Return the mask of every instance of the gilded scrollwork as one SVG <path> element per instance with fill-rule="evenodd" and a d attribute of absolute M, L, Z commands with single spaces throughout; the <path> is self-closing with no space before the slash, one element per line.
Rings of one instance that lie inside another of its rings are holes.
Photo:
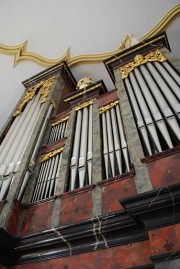
<path fill-rule="evenodd" d="M 93 104 L 93 100 L 90 100 L 86 102 L 75 107 L 76 112 L 77 111 L 86 107 L 92 104 Z"/>
<path fill-rule="evenodd" d="M 52 77 L 44 81 L 42 86 L 40 90 L 41 98 L 41 103 L 42 103 L 46 102 L 47 98 L 48 95 L 52 87 L 52 84 L 55 78 L 55 76 Z"/>
<path fill-rule="evenodd" d="M 117 101 L 111 103 L 105 106 L 99 108 L 99 114 L 101 114 L 107 111 L 118 104 L 119 103 L 118 99 Z"/>
<path fill-rule="evenodd" d="M 157 50 L 152 52 L 144 56 L 142 55 L 136 55 L 133 62 L 131 62 L 121 67 L 120 66 L 120 71 L 122 79 L 123 79 L 127 78 L 130 72 L 136 67 L 140 65 L 144 64 L 148 62 L 158 61 L 161 62 L 166 61 L 166 57 L 162 54 L 160 50 L 159 49 Z"/>
<path fill-rule="evenodd" d="M 63 118 L 59 120 L 58 120 L 55 122 L 51 124 L 51 126 L 55 126 L 59 124 L 68 120 L 69 118 L 69 116 L 67 116 Z"/>
<path fill-rule="evenodd" d="M 40 161 L 41 163 L 48 160 L 58 154 L 63 151 L 63 147 L 62 147 L 60 148 L 59 148 L 48 153 L 44 154 L 40 157 Z"/>
<path fill-rule="evenodd" d="M 50 92 L 53 81 L 55 78 L 55 76 L 52 77 L 44 81 L 42 81 L 38 83 L 34 86 L 27 90 L 27 91 L 21 102 L 13 115 L 13 117 L 15 117 L 19 115 L 27 103 L 33 98 L 36 93 L 37 90 L 41 87 L 40 93 L 41 95 L 41 103 L 44 103 L 46 100 L 49 93 Z"/>

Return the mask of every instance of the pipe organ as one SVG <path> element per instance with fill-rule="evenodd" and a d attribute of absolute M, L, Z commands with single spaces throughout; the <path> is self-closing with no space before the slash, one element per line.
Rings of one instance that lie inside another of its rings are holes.
<path fill-rule="evenodd" d="M 42 111 L 43 105 L 46 100 L 49 90 L 50 92 L 51 87 L 54 77 L 39 83 L 34 87 L 30 88 L 25 95 L 13 116 L 14 120 L 11 126 L 0 147 L 0 178 L 1 176 L 0 185 L 0 200 L 5 199 L 9 188 L 13 181 L 15 173 L 18 171 L 23 155 L 25 152 L 30 139 L 33 133 L 36 124 Z M 52 104 L 49 110 L 48 115 L 50 116 L 52 109 Z M 26 179 L 29 176 L 25 175 L 25 182 L 23 182 L 22 186 L 25 185 Z M 34 151 L 33 158 L 37 152 L 37 147 Z M 21 187 L 20 194 L 24 188 L 25 187 Z"/>
<path fill-rule="evenodd" d="M 102 80 L 94 83 L 90 77 L 81 79 L 78 86 L 67 64 L 63 62 L 51 67 L 23 82 L 27 90 L 6 128 L 3 132 L 0 149 L 0 268 L 79 268 L 92 268 L 92 263 L 100 268 L 152 268 L 163 261 L 163 268 L 165 263 L 179 258 L 180 226 L 180 168 L 179 164 L 180 154 L 180 79 L 176 70 L 178 66 L 177 61 L 169 52 L 165 33 L 162 33 L 156 37 L 119 52 L 104 62 L 111 77 L 115 83 L 116 89 L 108 91 Z"/>
<path fill-rule="evenodd" d="M 130 171 L 130 166 L 128 150 L 124 132 L 122 121 L 120 113 L 119 103 L 120 102 L 116 101 L 115 102 L 108 105 L 99 109 L 102 128 L 102 132 L 103 136 L 102 138 L 103 142 L 103 152 L 105 171 L 105 178 L 109 178 Z"/>
<path fill-rule="evenodd" d="M 62 154 L 63 148 L 60 148 L 56 150 L 46 154 L 42 155 L 41 160 L 41 165 L 40 169 L 35 188 L 32 199 L 32 202 L 50 197 L 54 195 L 54 192 L 56 188 L 57 178 L 58 180 L 59 171 L 61 163 Z"/>
<path fill-rule="evenodd" d="M 76 120 L 74 137 L 72 153 L 71 157 L 70 174 L 70 184 L 69 189 L 72 190 L 76 188 L 79 188 L 92 184 L 92 154 L 93 156 L 92 149 L 92 117 L 93 101 L 89 101 L 80 105 L 75 108 L 76 112 Z"/>
<path fill-rule="evenodd" d="M 47 198 L 53 196 L 55 192 L 56 188 L 57 181 L 60 169 L 63 147 L 62 147 L 48 153 L 42 155 L 40 160 L 41 164 L 35 188 L 33 193 L 32 202 L 33 202 Z M 66 137 L 66 133 L 68 122 L 69 116 L 67 116 L 63 118 L 52 123 L 47 145 L 49 145 L 53 144 L 62 139 Z"/>
<path fill-rule="evenodd" d="M 180 80 L 176 72 L 160 51 L 161 50 L 156 50 L 156 51 L 144 56 L 138 54 L 134 59 L 134 61 L 119 68 L 128 94 L 139 132 L 141 136 L 144 149 L 146 155 L 151 155 L 162 151 L 166 149 L 170 149 L 179 144 L 180 136 L 180 128 L 179 124 L 180 112 Z"/>
<path fill-rule="evenodd" d="M 68 116 L 64 118 L 59 120 L 58 121 L 51 124 L 52 127 L 51 128 L 50 135 L 48 140 L 48 144 L 51 144 L 56 142 L 57 141 L 66 137 L 66 133 L 68 122 L 69 116 Z"/>

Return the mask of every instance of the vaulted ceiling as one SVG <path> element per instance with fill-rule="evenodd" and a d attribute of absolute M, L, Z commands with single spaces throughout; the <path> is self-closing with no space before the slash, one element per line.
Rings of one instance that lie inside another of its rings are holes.
<path fill-rule="evenodd" d="M 80 0 L 73 1 L 69 0 L 64 1 L 60 0 L 33 0 L 29 1 L 19 0 L 14 1 L 8 0 L 1 0 L 0 3 L 0 108 L 0 128 L 2 127 L 21 96 L 24 90 L 21 82 L 50 66 L 62 60 L 67 61 L 77 81 L 84 76 L 91 76 L 96 80 L 103 79 L 108 89 L 111 90 L 114 86 L 102 62 L 102 60 L 115 53 L 119 48 L 121 43 L 126 36 L 133 33 L 143 40 L 147 37 L 161 30 L 166 30 L 172 52 L 180 58 L 179 41 L 180 43 L 180 29 L 179 25 L 180 19 L 180 7 L 179 0 L 128 0 L 124 1 L 120 0 L 100 0 L 96 1 Z M 158 23 L 163 19 L 161 24 Z M 158 25 L 157 29 L 153 28 Z"/>

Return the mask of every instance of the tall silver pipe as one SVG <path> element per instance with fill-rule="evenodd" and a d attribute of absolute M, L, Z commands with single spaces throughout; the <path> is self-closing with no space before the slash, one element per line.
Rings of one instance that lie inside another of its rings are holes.
<path fill-rule="evenodd" d="M 85 178 L 86 172 L 86 167 L 87 149 L 87 144 L 88 126 L 88 108 L 86 107 L 84 108 L 83 109 L 83 114 L 82 125 L 81 132 L 80 147 L 79 164 L 79 179 L 80 187 L 83 187 L 84 185 Z"/>
<path fill-rule="evenodd" d="M 75 186 L 75 181 L 77 173 L 77 162 L 79 155 L 80 136 L 81 129 L 82 115 L 82 111 L 80 110 L 78 110 L 77 114 L 77 118 L 75 130 L 75 135 L 73 147 L 73 151 L 71 161 L 71 178 L 70 189 L 73 190 Z"/>

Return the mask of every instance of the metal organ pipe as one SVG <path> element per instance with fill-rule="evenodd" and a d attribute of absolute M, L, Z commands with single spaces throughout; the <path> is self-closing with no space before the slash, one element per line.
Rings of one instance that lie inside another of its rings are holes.
<path fill-rule="evenodd" d="M 33 202 L 47 198 L 53 195 L 54 195 L 55 190 L 57 182 L 56 181 L 58 177 L 59 173 L 62 156 L 62 152 L 60 152 L 60 153 L 43 162 L 41 165 L 35 188 L 35 190 L 32 198 L 32 202 Z"/>
<path fill-rule="evenodd" d="M 144 94 L 144 97 L 151 112 L 152 116 L 154 119 L 162 135 L 167 143 L 169 147 L 170 148 L 174 147 L 173 146 L 171 139 L 169 135 L 168 131 L 161 114 L 146 84 L 142 76 L 137 68 L 135 70 L 135 74 L 138 82 Z"/>
<path fill-rule="evenodd" d="M 45 119 L 42 127 L 36 144 L 32 155 L 31 158 L 31 164 L 34 165 L 35 163 L 35 159 L 37 155 L 37 153 L 43 137 L 47 123 L 50 117 L 53 107 L 53 105 L 51 104 L 48 110 L 48 112 Z M 29 178 L 32 173 L 32 171 L 28 170 L 27 170 L 21 186 L 18 196 L 18 200 L 21 200 L 25 189 L 27 185 Z"/>
<path fill-rule="evenodd" d="M 173 107 L 170 107 L 162 94 L 159 89 L 155 82 L 150 73 L 144 65 L 140 66 L 140 69 L 153 96 L 157 103 L 159 107 L 161 112 L 164 116 L 165 117 L 168 124 L 175 134 L 180 141 L 180 129 L 176 119 L 173 113 L 172 108 Z M 163 92 L 163 89 L 162 90 Z"/>
<path fill-rule="evenodd" d="M 141 134 L 142 138 L 144 142 L 145 147 L 148 153 L 148 155 L 152 155 L 152 153 L 150 144 L 146 128 L 145 124 L 143 119 L 138 105 L 134 95 L 133 90 L 129 81 L 127 77 L 125 80 L 125 84 L 130 97 L 133 108 L 137 122 L 138 127 Z"/>
<path fill-rule="evenodd" d="M 17 157 L 20 152 L 18 149 L 19 148 L 22 150 L 24 147 L 24 141 L 28 138 L 27 134 L 32 130 L 29 127 L 29 122 L 32 117 L 33 113 L 37 114 L 35 115 L 37 116 L 39 109 L 40 106 L 38 106 L 39 96 L 36 96 L 36 97 L 32 105 L 29 110 L 27 115 L 23 122 L 19 131 L 16 136 L 13 144 L 11 148 L 4 161 L 5 164 L 10 164 L 7 172 L 5 173 L 7 174 L 14 171 L 16 163 L 14 161 L 18 162 L 17 161 Z M 26 137 L 24 139 L 24 133 L 26 133 Z M 23 141 L 21 145 L 21 143 L 22 139 Z"/>
<path fill-rule="evenodd" d="M 150 63 L 147 63 L 147 66 L 158 85 L 163 92 L 166 97 L 166 98 L 170 104 L 172 108 L 175 112 L 180 118 L 180 104 L 168 86 L 156 70 L 154 66 Z"/>
<path fill-rule="evenodd" d="M 104 160 L 105 166 L 106 178 L 110 177 L 109 176 L 108 169 L 109 171 L 108 167 L 109 169 L 109 163 L 108 148 L 107 132 L 106 124 L 105 115 L 103 112 L 102 116 L 102 120 L 103 134 L 103 150 Z"/>
<path fill-rule="evenodd" d="M 107 131 L 108 142 L 109 154 L 111 167 L 112 173 L 113 178 L 115 175 L 115 165 L 114 150 L 113 140 L 112 133 L 112 129 L 110 117 L 109 111 L 107 111 L 106 114 Z"/>
<path fill-rule="evenodd" d="M 92 124 L 92 105 L 90 105 L 89 108 L 89 117 L 88 121 L 89 125 L 88 132 L 88 146 L 87 159 L 88 175 L 88 182 L 90 186 L 92 183 L 92 127 L 93 129 Z"/>
<path fill-rule="evenodd" d="M 70 190 L 73 190 L 75 187 L 75 183 L 77 172 L 77 162 L 79 155 L 80 136 L 81 128 L 82 115 L 82 111 L 78 109 L 77 116 L 75 131 L 75 135 L 73 147 L 73 151 L 71 161 L 71 175 Z"/>
<path fill-rule="evenodd" d="M 51 115 L 51 113 L 53 109 L 53 105 L 51 104 L 48 110 L 48 112 L 45 119 L 39 135 L 38 139 L 36 144 L 31 158 L 31 161 L 33 164 L 37 155 L 37 153 L 39 149 L 39 147 L 41 143 L 43 137 L 47 124 L 48 121 Z"/>
<path fill-rule="evenodd" d="M 65 121 L 60 123 L 54 126 L 52 126 L 48 142 L 48 144 L 50 144 L 54 143 L 59 140 L 65 137 L 66 136 L 66 132 L 68 123 L 68 120 Z"/>
<path fill-rule="evenodd" d="M 115 112 L 113 107 L 110 111 L 111 115 L 112 123 L 112 127 L 114 142 L 114 146 L 116 157 L 117 162 L 120 175 L 121 173 L 122 175 L 122 161 L 120 147 L 120 142 L 118 132 L 117 125 L 115 117 Z"/>
<path fill-rule="evenodd" d="M 102 122 L 103 140 L 103 151 L 105 168 L 106 178 L 113 177 L 116 175 L 120 175 L 124 172 L 128 172 L 130 169 L 128 153 L 127 149 L 127 145 L 123 129 L 122 121 L 121 121 L 119 105 L 115 104 L 115 105 L 102 112 L 101 117 Z M 109 170 L 110 166 L 112 168 Z"/>
<path fill-rule="evenodd" d="M 162 150 L 158 136 L 156 130 L 153 120 L 143 97 L 141 91 L 137 82 L 135 78 L 133 73 L 131 71 L 130 76 L 130 78 L 135 94 L 138 101 L 138 103 L 142 112 L 143 117 L 147 126 L 147 128 L 157 148 L 160 153 Z"/>
<path fill-rule="evenodd" d="M 126 141 L 124 132 L 123 127 L 122 121 L 120 113 L 120 110 L 118 105 L 115 106 L 117 118 L 117 125 L 119 128 L 119 132 L 121 143 L 122 150 L 126 165 L 128 173 L 130 170 L 129 160 L 128 153 L 127 143 Z"/>
<path fill-rule="evenodd" d="M 180 89 L 179 87 L 180 85 L 178 85 L 172 77 L 166 70 L 163 66 L 163 65 L 158 62 L 155 62 L 154 64 L 162 76 L 163 78 L 166 82 L 171 88 L 171 89 L 175 95 L 179 100 L 180 102 Z M 180 83 L 180 81 L 178 82 Z"/>
<path fill-rule="evenodd" d="M 180 77 L 171 66 L 167 61 L 163 62 L 162 64 L 171 75 L 178 85 L 180 86 Z"/>
<path fill-rule="evenodd" d="M 0 158 L 1 171 L 1 175 L 5 174 L 7 165 L 8 165 L 11 160 L 10 161 L 6 163 L 5 160 L 8 154 L 9 153 L 14 152 L 14 148 L 12 146 L 16 141 L 16 139 L 18 132 L 23 124 L 24 120 L 30 109 L 33 103 L 34 99 L 32 99 L 27 105 L 24 111 L 18 116 L 16 116 L 20 118 L 19 119 L 16 123 L 18 123 L 14 126 L 12 126 L 12 133 L 11 131 L 11 127 L 9 131 L 10 132 L 10 136 L 6 138 L 6 136 L 4 139 L 6 143 L 3 150 L 1 151 Z"/>
<path fill-rule="evenodd" d="M 86 106 L 83 110 L 82 128 L 81 133 L 80 149 L 79 162 L 79 174 L 80 188 L 84 186 L 85 177 L 86 169 L 86 163 L 87 147 L 87 143 L 88 125 L 88 109 Z"/>
<path fill-rule="evenodd" d="M 70 190 L 73 190 L 75 188 L 83 187 L 88 184 L 91 184 L 92 180 L 92 125 L 92 101 L 88 101 L 90 102 L 90 104 L 86 105 L 78 110 L 77 111 L 77 117 L 76 122 L 75 133 L 71 163 L 71 171 Z"/>

